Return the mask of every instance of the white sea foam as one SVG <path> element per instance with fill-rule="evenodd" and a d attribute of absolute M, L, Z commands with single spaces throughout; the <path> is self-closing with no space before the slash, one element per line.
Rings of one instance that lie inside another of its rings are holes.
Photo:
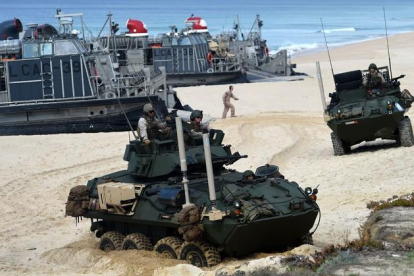
<path fill-rule="evenodd" d="M 353 27 L 349 27 L 351 28 L 344 28 L 330 29 L 326 29 L 323 31 L 327 34 L 334 32 L 355 32 L 357 29 Z M 317 31 L 320 32 L 324 32 L 321 30 Z"/>
<path fill-rule="evenodd" d="M 322 46 L 316 43 L 311 43 L 309 44 L 291 44 L 284 46 L 279 47 L 277 50 L 272 50 L 270 51 L 270 55 L 274 55 L 275 54 L 281 50 L 287 50 L 288 54 L 291 55 L 299 51 L 302 51 L 315 49 Z"/>

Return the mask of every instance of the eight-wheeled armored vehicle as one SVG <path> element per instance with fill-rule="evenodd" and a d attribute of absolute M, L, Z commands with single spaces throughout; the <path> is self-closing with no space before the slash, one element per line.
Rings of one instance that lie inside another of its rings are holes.
<path fill-rule="evenodd" d="M 259 167 L 254 180 L 243 180 L 242 173 L 225 167 L 246 156 L 231 152 L 230 145 L 222 145 L 224 134 L 221 130 L 211 130 L 209 134 L 195 135 L 187 130 L 183 135 L 181 124 L 185 130 L 189 126 L 178 117 L 176 119 L 177 131 L 171 131 L 172 138 L 162 141 L 154 140 L 148 145 L 140 141 L 131 141 L 126 147 L 124 158 L 128 163 L 127 169 L 89 180 L 86 186 L 77 186 L 72 189 L 69 196 L 66 211 L 69 216 L 91 218 L 91 229 L 100 240 L 100 248 L 105 251 L 127 249 L 155 250 L 168 257 L 187 260 L 196 266 L 212 266 L 220 263 L 222 255 L 240 256 L 255 252 L 293 246 L 310 241 L 314 231 L 310 232 L 319 213 L 316 197 L 317 190 L 309 187 L 304 190 L 295 182 L 281 178 L 277 166 L 268 165 Z"/>
<path fill-rule="evenodd" d="M 378 138 L 395 140 L 402 146 L 411 147 L 414 143 L 414 138 L 411 123 L 409 117 L 405 115 L 414 100 L 407 90 L 400 91 L 400 80 L 404 75 L 394 78 L 391 77 L 387 66 L 376 68 L 386 81 L 382 84 L 371 85 L 368 80 L 364 86 L 362 78 L 368 78 L 369 71 L 365 70 L 357 70 L 334 75 L 336 91 L 328 95 L 332 98 L 328 106 L 326 103 L 323 92 L 323 86 L 318 62 L 317 67 L 326 124 L 332 129 L 331 138 L 335 155 L 342 155 L 350 152 L 352 146 L 364 141 L 371 141 Z"/>

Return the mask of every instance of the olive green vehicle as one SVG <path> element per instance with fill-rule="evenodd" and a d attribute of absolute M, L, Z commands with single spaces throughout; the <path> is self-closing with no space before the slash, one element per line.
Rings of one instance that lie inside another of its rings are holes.
<path fill-rule="evenodd" d="M 105 251 L 135 249 L 154 250 L 167 257 L 186 260 L 197 266 L 212 266 L 218 264 L 223 256 L 242 256 L 250 253 L 281 249 L 311 242 L 314 225 L 320 211 L 316 201 L 317 188 L 313 189 L 309 187 L 304 190 L 295 182 L 278 177 L 278 167 L 273 165 L 262 166 L 257 169 L 253 180 L 242 180 L 242 173 L 225 167 L 246 156 L 231 152 L 231 146 L 222 144 L 224 133 L 219 130 L 211 130 L 209 134 L 195 135 L 185 129 L 189 126 L 178 117 L 172 128 L 172 139 L 162 141 L 154 140 L 148 145 L 140 141 L 131 141 L 126 147 L 124 158 L 128 163 L 127 169 L 89 180 L 86 186 L 77 186 L 71 189 L 66 208 L 67 216 L 91 218 L 91 229 L 100 240 L 100 248 Z M 184 124 L 184 137 L 181 129 L 181 124 Z"/>
<path fill-rule="evenodd" d="M 364 141 L 372 141 L 378 138 L 396 140 L 399 145 L 409 147 L 414 145 L 414 138 L 410 119 L 405 114 L 411 106 L 413 99 L 409 92 L 401 91 L 399 79 L 403 78 L 404 74 L 396 78 L 391 78 L 387 66 L 377 68 L 384 78 L 385 83 L 377 86 L 373 86 L 368 83 L 363 86 L 363 79 L 368 72 L 357 70 L 334 75 L 336 91 L 328 95 L 331 97 L 330 105 L 326 105 L 323 94 L 323 86 L 320 74 L 319 62 L 317 65 L 319 82 L 325 113 L 325 120 L 328 126 L 332 129 L 331 138 L 335 155 L 343 155 L 351 152 L 351 146 L 355 145 Z"/>

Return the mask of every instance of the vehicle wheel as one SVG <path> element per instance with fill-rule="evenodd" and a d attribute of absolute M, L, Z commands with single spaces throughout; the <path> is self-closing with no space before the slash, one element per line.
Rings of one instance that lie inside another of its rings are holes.
<path fill-rule="evenodd" d="M 183 243 L 183 240 L 177 237 L 176 237 L 170 236 L 172 237 L 166 237 L 158 241 L 156 245 L 155 246 L 155 251 L 159 253 L 164 257 L 170 259 L 178 259 L 180 255 L 180 250 Z"/>
<path fill-rule="evenodd" d="M 126 236 L 122 244 L 122 249 L 125 250 L 143 250 L 152 251 L 153 247 L 151 242 L 148 237 L 141 233 L 134 233 L 127 236 Z"/>
<path fill-rule="evenodd" d="M 101 238 L 100 245 L 100 249 L 106 252 L 117 250 L 118 251 L 122 249 L 122 244 L 124 237 L 124 235 L 118 232 L 114 231 L 111 231 L 104 233 Z"/>
<path fill-rule="evenodd" d="M 350 147 L 346 148 L 343 141 L 333 132 L 331 134 L 331 138 L 333 146 L 334 151 L 334 155 L 337 156 L 343 155 L 350 151 Z"/>
<path fill-rule="evenodd" d="M 414 145 L 414 137 L 411 122 L 409 117 L 404 117 L 399 124 L 398 128 L 399 136 L 399 141 L 401 145 L 402 146 L 406 147 L 410 147 Z"/>
<path fill-rule="evenodd" d="M 216 248 L 206 242 L 202 241 L 198 241 L 196 242 L 186 242 L 182 245 L 181 250 L 180 259 L 186 260 L 193 265 L 200 267 L 208 266 L 208 267 L 217 265 L 221 262 L 221 258 L 219 253 Z"/>

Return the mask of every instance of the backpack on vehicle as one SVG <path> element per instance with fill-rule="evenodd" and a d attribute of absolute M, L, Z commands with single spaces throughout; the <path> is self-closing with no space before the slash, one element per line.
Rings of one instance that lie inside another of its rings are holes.
<path fill-rule="evenodd" d="M 79 185 L 74 187 L 70 190 L 70 191 L 66 205 L 66 215 L 69 216 L 76 217 L 83 216 L 86 212 L 88 208 L 91 191 L 89 188 L 83 185 Z"/>

